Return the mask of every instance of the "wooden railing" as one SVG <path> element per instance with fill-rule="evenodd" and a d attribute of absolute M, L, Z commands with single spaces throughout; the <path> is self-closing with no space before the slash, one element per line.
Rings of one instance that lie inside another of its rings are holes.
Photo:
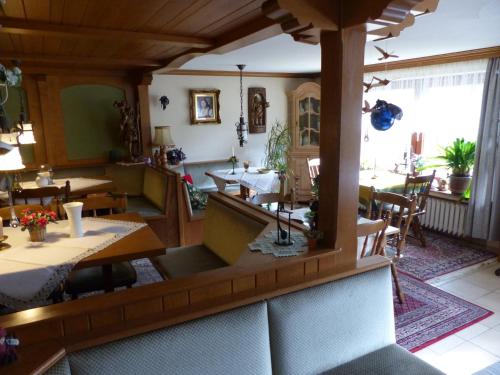
<path fill-rule="evenodd" d="M 165 327 L 252 303 L 261 300 L 387 265 L 385 258 L 372 257 L 361 260 L 356 267 L 339 267 L 338 259 L 342 254 L 340 249 L 325 249 L 290 258 L 276 258 L 258 253 L 247 254 L 247 262 L 239 262 L 235 265 L 194 275 L 190 277 L 175 279 L 126 290 L 24 311 L 0 317 L 0 326 L 15 334 L 22 342 L 19 361 L 4 368 L 9 374 L 34 373 L 51 365 L 66 353 Z M 264 232 L 274 225 L 274 218 L 272 214 L 225 194 L 217 193 L 212 198 L 237 210 L 246 213 L 248 217 L 269 223 Z M 294 224 L 296 230 L 301 228 L 299 224 Z"/>

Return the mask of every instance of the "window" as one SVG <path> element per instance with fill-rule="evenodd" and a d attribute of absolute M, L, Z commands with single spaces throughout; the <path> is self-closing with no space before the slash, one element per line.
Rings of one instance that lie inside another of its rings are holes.
<path fill-rule="evenodd" d="M 433 157 L 440 153 L 440 147 L 449 145 L 456 137 L 462 137 L 468 140 L 476 141 L 479 125 L 483 87 L 487 61 L 480 60 L 471 62 L 448 64 L 411 69 L 405 69 L 365 74 L 364 81 L 369 82 L 373 76 L 390 79 L 391 83 L 385 87 L 376 87 L 363 95 L 372 107 L 380 99 L 399 106 L 404 111 L 401 121 L 396 120 L 392 128 L 386 131 L 377 131 L 371 126 L 369 113 L 362 115 L 361 161 L 362 167 L 371 168 L 376 164 L 379 169 L 394 169 L 396 163 L 403 163 L 404 153 L 410 153 L 411 134 L 415 132 L 424 134 L 422 154 L 425 160 Z M 367 133 L 369 141 L 364 141 Z"/>

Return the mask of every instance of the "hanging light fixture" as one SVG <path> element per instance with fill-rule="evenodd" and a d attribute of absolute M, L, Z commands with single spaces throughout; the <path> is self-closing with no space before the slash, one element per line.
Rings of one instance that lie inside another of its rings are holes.
<path fill-rule="evenodd" d="M 246 142 L 247 144 L 248 134 L 248 124 L 244 122 L 243 111 L 243 95 L 242 72 L 246 65 L 238 64 L 237 66 L 240 72 L 240 116 L 239 121 L 235 124 L 239 141 L 240 147 L 243 147 Z"/>

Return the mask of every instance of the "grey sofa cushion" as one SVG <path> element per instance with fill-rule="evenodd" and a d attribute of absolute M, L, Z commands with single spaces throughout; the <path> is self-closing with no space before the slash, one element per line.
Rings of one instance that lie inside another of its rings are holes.
<path fill-rule="evenodd" d="M 179 325 L 80 351 L 68 355 L 72 375 L 129 374 L 168 375 L 181 374 L 238 374 L 242 375 L 251 374 L 262 375 L 271 374 L 271 363 L 267 313 L 265 301 Z"/>
<path fill-rule="evenodd" d="M 342 364 L 391 344 L 395 343 L 395 333 L 391 276 L 389 266 L 379 269 L 275 298 L 268 301 L 268 307 L 273 367 L 273 374 L 315 374 L 332 369 Z"/>
<path fill-rule="evenodd" d="M 187 276 L 197 273 L 227 266 L 227 263 L 225 262 L 204 245 L 195 245 L 192 246 L 172 248 L 166 249 L 165 254 L 157 257 L 153 260 L 159 271 L 168 278 L 173 278 Z"/>
<path fill-rule="evenodd" d="M 323 373 L 325 375 L 363 375 L 367 374 L 376 375 L 398 375 L 402 374 L 409 375 L 443 375 L 443 373 L 425 362 L 396 344 L 393 344 L 368 354 L 344 364 L 338 367 Z"/>
<path fill-rule="evenodd" d="M 47 371 L 43 374 L 48 375 L 70 375 L 72 374 L 70 369 L 69 364 L 67 357 L 64 357 L 54 365 Z"/>
<path fill-rule="evenodd" d="M 127 206 L 127 212 L 135 212 L 139 213 L 143 217 L 149 217 L 154 216 L 163 215 L 163 212 L 159 209 L 152 203 L 146 198 L 141 196 L 135 197 L 128 197 Z"/>

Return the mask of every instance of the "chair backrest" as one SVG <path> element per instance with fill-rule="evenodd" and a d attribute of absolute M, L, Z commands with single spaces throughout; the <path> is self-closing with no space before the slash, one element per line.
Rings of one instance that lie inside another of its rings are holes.
<path fill-rule="evenodd" d="M 22 216 L 24 210 L 29 209 L 32 211 L 39 211 L 43 209 L 44 208 L 40 205 L 36 204 L 26 204 L 22 205 L 17 205 L 13 206 L 14 211 L 16 216 L 18 218 Z M 0 209 L 0 217 L 4 220 L 10 220 L 11 216 L 10 207 L 3 207 L 1 208 Z"/>
<path fill-rule="evenodd" d="M 369 204 L 372 206 L 376 205 L 377 210 L 372 216 L 376 219 L 382 219 L 385 212 L 390 211 L 392 217 L 391 224 L 401 230 L 398 236 L 398 248 L 404 247 L 406 236 L 409 230 L 410 224 L 411 226 L 412 217 L 416 209 L 416 198 L 414 197 L 409 198 L 400 194 L 385 192 L 372 192 L 372 202 Z"/>
<path fill-rule="evenodd" d="M 365 256 L 382 255 L 384 254 L 385 238 L 385 232 L 391 221 L 392 215 L 390 211 L 386 213 L 385 219 L 380 219 L 373 222 L 367 223 L 357 224 L 357 237 L 364 237 L 360 258 Z"/>
<path fill-rule="evenodd" d="M 429 194 L 431 187 L 433 181 L 435 177 L 436 170 L 433 170 L 433 173 L 430 175 L 422 176 L 418 176 L 414 177 L 407 173 L 404 190 L 403 194 L 407 196 L 413 195 L 417 197 L 417 210 L 420 211 L 424 210 L 427 198 Z"/>
<path fill-rule="evenodd" d="M 275 203 L 275 202 L 284 203 L 290 203 L 290 207 L 293 211 L 295 203 L 295 195 L 298 178 L 296 177 L 293 178 L 294 182 L 293 186 L 290 187 L 290 193 L 285 193 L 288 189 L 287 185 L 289 178 L 284 174 L 279 175 L 280 184 L 280 188 L 279 193 L 262 193 L 254 195 L 250 200 L 250 202 L 257 205 Z"/>
<path fill-rule="evenodd" d="M 77 200 L 83 203 L 82 212 L 91 212 L 94 217 L 98 216 L 98 210 L 106 210 L 104 214 L 113 214 L 115 209 L 116 212 L 125 212 L 127 208 L 127 193 L 119 193 L 109 194 L 106 193 L 102 194 L 90 194 L 85 197 L 87 198 L 79 199 Z"/>
<path fill-rule="evenodd" d="M 359 187 L 359 203 L 363 205 L 366 209 L 365 215 L 366 219 L 371 217 L 371 212 L 372 206 L 371 208 L 372 195 L 375 190 L 373 186 L 369 187 L 361 185 Z"/>
<path fill-rule="evenodd" d="M 39 204 L 43 206 L 48 206 L 52 209 L 57 212 L 58 216 L 62 218 L 63 214 L 61 203 L 65 203 L 69 201 L 70 192 L 71 190 L 69 181 L 66 181 L 65 185 L 61 187 L 55 186 L 49 186 L 29 189 L 13 190 L 12 195 L 14 202 L 17 200 L 24 200 L 24 204 L 31 204 L 30 200 L 38 200 Z M 53 200 L 48 203 L 44 202 L 44 198 L 52 198 Z"/>
<path fill-rule="evenodd" d="M 319 173 L 320 159 L 318 158 L 311 159 L 307 158 L 308 167 L 309 171 L 309 175 L 311 180 L 311 186 L 313 186 L 314 182 L 314 178 L 319 175 Z"/>

